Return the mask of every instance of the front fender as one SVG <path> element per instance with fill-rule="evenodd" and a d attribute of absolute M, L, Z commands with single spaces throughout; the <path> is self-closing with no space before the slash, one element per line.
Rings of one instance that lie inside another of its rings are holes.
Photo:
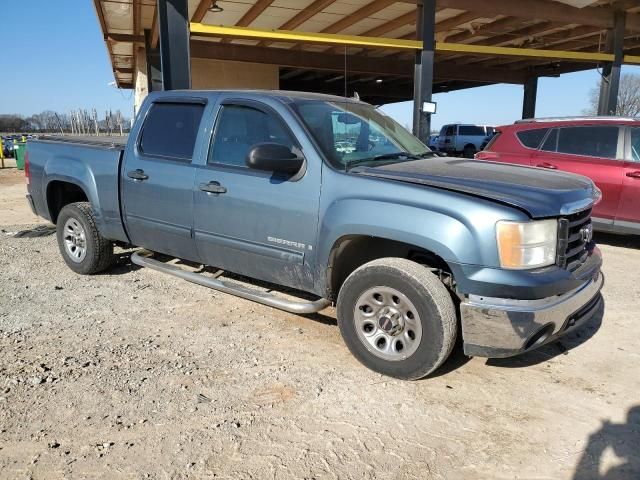
<path fill-rule="evenodd" d="M 326 194 L 336 194 L 332 202 L 324 204 L 321 210 L 318 243 L 319 276 L 316 286 L 319 291 L 327 285 L 326 276 L 332 250 L 342 237 L 357 235 L 375 237 L 405 243 L 431 252 L 449 264 L 452 272 L 460 272 L 459 265 L 463 264 L 497 267 L 499 263 L 494 226 L 498 220 L 507 219 L 517 220 L 523 218 L 523 213 L 488 200 L 440 189 L 381 181 L 352 176 L 348 185 L 337 185 L 329 191 L 325 190 Z M 351 191 L 351 196 L 345 196 L 344 191 Z M 355 192 L 367 192 L 356 197 Z M 342 180 L 346 175 L 337 178 Z"/>
<path fill-rule="evenodd" d="M 338 240 L 348 235 L 361 235 L 382 238 L 402 242 L 429 250 L 446 261 L 457 261 L 462 258 L 469 261 L 480 258 L 482 254 L 470 228 L 459 220 L 439 212 L 426 210 L 414 206 L 393 204 L 384 202 L 361 199 L 336 201 L 326 212 L 320 227 L 319 257 L 328 262 L 330 252 Z"/>

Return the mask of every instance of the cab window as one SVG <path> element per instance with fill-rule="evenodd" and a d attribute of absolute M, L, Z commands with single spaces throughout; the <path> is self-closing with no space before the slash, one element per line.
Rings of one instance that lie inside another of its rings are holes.
<path fill-rule="evenodd" d="M 295 142 L 283 125 L 279 117 L 258 109 L 242 105 L 224 105 L 219 113 L 214 135 L 214 140 L 209 153 L 208 163 L 220 164 L 238 167 L 246 167 L 246 159 L 250 150 L 256 145 L 262 143 L 277 143 L 292 148 Z"/>
<path fill-rule="evenodd" d="M 181 161 L 190 162 L 192 158 L 199 128 L 205 105 L 194 103 L 154 103 L 151 107 L 145 120 L 139 146 L 143 154 L 168 158 Z"/>

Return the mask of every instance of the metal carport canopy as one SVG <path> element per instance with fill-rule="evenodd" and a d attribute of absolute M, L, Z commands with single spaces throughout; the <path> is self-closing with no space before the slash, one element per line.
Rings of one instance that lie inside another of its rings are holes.
<path fill-rule="evenodd" d="M 273 64 L 279 66 L 280 88 L 351 94 L 356 90 L 363 99 L 377 104 L 414 98 L 415 63 L 424 44 L 415 38 L 426 33 L 416 25 L 423 4 L 408 0 L 217 0 L 223 11 L 210 11 L 212 0 L 159 0 L 165 2 L 186 2 L 191 33 L 190 47 L 191 57 Z M 494 83 L 531 84 L 530 79 L 622 63 L 640 63 L 640 3 L 636 0 L 518 0 L 434 0 L 433 10 L 435 29 L 430 33 L 435 41 L 433 91 L 440 92 Z M 144 31 L 148 31 L 149 49 L 156 48 L 159 35 L 158 6 L 155 0 L 94 0 L 118 85 L 131 88 L 135 80 L 135 49 L 145 48 Z M 614 45 L 621 46 L 623 52 L 614 52 Z M 425 0 L 425 6 L 433 5 L 433 1 Z M 618 42 L 613 41 L 617 30 Z"/>

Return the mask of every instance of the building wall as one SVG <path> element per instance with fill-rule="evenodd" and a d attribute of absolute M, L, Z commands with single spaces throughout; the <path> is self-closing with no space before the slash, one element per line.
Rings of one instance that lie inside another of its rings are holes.
<path fill-rule="evenodd" d="M 191 62 L 192 89 L 279 89 L 279 66 L 239 62 L 235 62 L 195 58 Z M 147 71 L 144 49 L 138 49 L 137 56 L 135 82 L 135 100 L 134 106 L 136 113 L 148 93 L 147 82 Z"/>
<path fill-rule="evenodd" d="M 231 89 L 235 88 L 250 89 L 279 89 L 279 71 L 278 66 L 252 63 L 223 61 L 207 59 L 193 58 L 191 62 L 192 89 Z"/>

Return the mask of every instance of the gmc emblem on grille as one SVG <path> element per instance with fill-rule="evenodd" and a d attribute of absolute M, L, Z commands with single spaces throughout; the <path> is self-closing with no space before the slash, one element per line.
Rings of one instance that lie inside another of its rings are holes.
<path fill-rule="evenodd" d="M 583 242 L 588 243 L 592 241 L 593 237 L 593 226 L 592 224 L 588 224 L 580 230 L 581 238 Z"/>

